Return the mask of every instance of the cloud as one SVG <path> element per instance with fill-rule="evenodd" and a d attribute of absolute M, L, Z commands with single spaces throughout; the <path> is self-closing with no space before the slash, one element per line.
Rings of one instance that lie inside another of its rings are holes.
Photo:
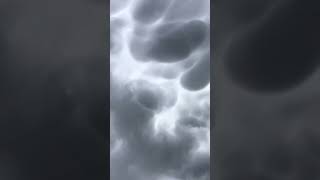
<path fill-rule="evenodd" d="M 203 55 L 197 64 L 196 64 L 182 76 L 181 80 L 181 84 L 182 84 L 184 88 L 191 90 L 198 90 L 203 89 L 209 82 L 210 84 L 210 52 L 206 52 L 205 55 Z"/>
<path fill-rule="evenodd" d="M 167 8 L 169 7 L 171 0 L 164 0 L 160 1 L 156 0 L 148 0 L 150 1 L 142 0 L 138 0 L 134 9 L 132 15 L 136 22 L 144 23 L 147 24 L 152 23 L 156 21 L 164 15 Z"/>
<path fill-rule="evenodd" d="M 1 138 L 0 158 L 1 164 L 0 171 L 0 179 L 30 179 L 34 180 L 43 179 L 105 179 L 107 164 L 105 136 L 105 131 L 107 115 L 106 108 L 106 64 L 105 39 L 106 35 L 105 18 L 105 4 L 97 4 L 93 1 L 61 0 L 54 1 L 40 0 L 22 1 L 21 0 L 1 1 L 0 53 L 1 63 L 1 74 L 0 78 L 1 90 L 1 108 L 0 112 L 1 126 L 0 132 Z"/>
<path fill-rule="evenodd" d="M 209 14 L 203 14 L 192 18 L 190 17 L 174 22 L 165 19 L 169 9 L 175 6 L 174 1 L 152 1 L 138 0 L 129 4 L 126 10 L 119 13 L 111 14 L 111 21 L 115 20 L 124 22 L 120 29 L 115 24 L 114 44 L 120 43 L 122 47 L 115 51 L 111 50 L 111 108 L 112 116 L 111 125 L 112 129 L 111 144 L 111 180 L 124 180 L 129 179 L 145 180 L 149 179 L 162 180 L 180 180 L 184 179 L 193 180 L 210 180 L 209 170 L 210 164 L 210 128 L 210 99 L 209 70 L 207 64 L 209 60 L 209 54 L 204 52 L 208 49 L 208 41 L 209 25 L 207 19 Z M 200 84 L 192 84 L 193 79 L 200 82 Z M 195 5 L 190 1 L 188 5 Z M 198 72 L 204 72 L 200 76 Z M 157 8 L 156 12 L 151 10 Z M 186 79 L 181 82 L 181 78 Z"/>
<path fill-rule="evenodd" d="M 214 102 L 217 109 L 215 116 L 220 128 L 215 128 L 215 178 L 228 180 L 249 179 L 269 180 L 278 179 L 287 179 L 294 180 L 319 178 L 319 141 L 318 121 L 319 113 L 316 107 L 319 107 L 319 79 L 320 75 L 318 67 L 313 64 L 320 59 L 315 53 L 319 47 L 315 45 L 314 39 L 319 39 L 319 34 L 310 32 L 316 30 L 312 15 L 319 6 L 319 2 L 307 3 L 295 0 L 289 1 L 269 1 L 260 7 L 263 11 L 259 12 L 250 8 L 256 7 L 238 5 L 247 2 L 255 4 L 255 1 L 231 1 L 216 5 L 213 14 L 216 18 L 216 37 L 221 39 L 220 43 L 216 43 L 216 50 L 215 54 L 216 62 L 215 70 L 217 94 L 221 100 Z M 228 42 L 226 45 L 221 42 Z M 231 27 L 233 32 L 229 32 Z"/>

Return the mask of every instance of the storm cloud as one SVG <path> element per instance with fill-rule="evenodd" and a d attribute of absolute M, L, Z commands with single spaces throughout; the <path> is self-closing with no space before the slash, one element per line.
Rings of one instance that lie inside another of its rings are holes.
<path fill-rule="evenodd" d="M 146 180 L 150 179 L 159 180 L 210 180 L 210 174 L 210 55 L 209 51 L 210 23 L 209 1 L 186 1 L 182 3 L 178 0 L 153 1 L 145 0 L 131 0 L 124 3 L 115 10 L 111 10 L 110 19 L 112 47 L 110 51 L 110 74 L 111 78 L 110 109 L 111 142 L 110 147 L 110 171 L 112 180 Z M 110 4 L 117 4 L 116 0 Z"/>
<path fill-rule="evenodd" d="M 106 71 L 107 59 L 106 47 L 105 4 L 96 1 L 58 0 L 54 1 L 48 0 L 34 0 L 26 1 L 16 0 L 0 2 L 0 61 L 1 65 L 0 88 L 1 105 L 0 116 L 0 179 L 7 180 L 21 180 L 90 179 L 107 179 L 107 145 L 105 135 L 107 124 L 107 100 L 106 85 L 107 80 Z"/>
<path fill-rule="evenodd" d="M 247 0 L 241 1 L 231 0 L 213 2 L 213 20 L 215 24 L 214 33 L 216 38 L 214 42 L 214 64 L 215 84 L 214 88 L 215 96 L 215 129 L 214 133 L 215 147 L 215 178 L 221 180 L 288 180 L 319 179 L 319 156 L 319 104 L 319 44 L 319 1 L 305 2 L 297 0 L 281 0 L 261 1 Z"/>

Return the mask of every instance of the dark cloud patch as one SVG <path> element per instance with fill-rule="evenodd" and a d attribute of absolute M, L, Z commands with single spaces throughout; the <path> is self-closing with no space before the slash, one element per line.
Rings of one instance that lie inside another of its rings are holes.
<path fill-rule="evenodd" d="M 17 179 L 31 180 L 50 179 L 106 179 L 107 157 L 107 145 L 105 141 L 107 113 L 106 108 L 107 90 L 106 85 L 107 79 L 105 72 L 107 63 L 105 51 L 106 47 L 107 31 L 105 25 L 105 8 L 103 4 L 98 5 L 91 1 L 78 1 L 74 0 L 64 1 L 47 1 L 35 0 L 27 1 L 14 0 L 1 2 L 0 48 L 1 68 L 7 69 L 0 73 L 0 82 L 1 88 L 0 92 L 1 104 L 0 117 L 1 121 L 0 136 L 0 157 L 8 155 L 8 159 L 1 161 L 0 171 L 7 170 L 3 167 L 8 167 L 8 177 L 1 178 L 5 180 Z M 17 177 L 10 177 L 10 171 L 14 172 Z"/>
<path fill-rule="evenodd" d="M 319 104 L 319 82 L 320 78 L 319 69 L 317 65 L 319 46 L 318 22 L 316 20 L 319 16 L 319 2 L 304 2 L 295 0 L 269 1 L 265 4 L 251 0 L 239 1 L 228 0 L 217 2 L 214 6 L 213 17 L 215 38 L 214 42 L 214 54 L 215 64 L 213 68 L 215 82 L 214 89 L 215 94 L 214 111 L 216 124 L 213 132 L 214 140 L 214 179 L 225 180 L 286 180 L 319 179 L 319 145 L 318 141 L 319 137 L 319 112 L 316 108 Z"/>
<path fill-rule="evenodd" d="M 121 137 L 130 139 L 140 135 L 139 134 L 139 133 L 144 131 L 148 126 L 154 113 L 149 110 L 142 107 L 135 101 L 133 99 L 127 99 L 128 102 L 121 104 L 123 106 L 121 106 L 123 110 L 118 110 L 116 108 L 113 112 L 116 120 L 115 123 L 115 127 L 117 132 Z M 131 97 L 125 96 L 129 98 Z"/>
<path fill-rule="evenodd" d="M 146 62 L 146 61 L 150 61 L 153 59 L 148 55 L 148 51 L 149 53 L 151 47 L 150 44 L 152 40 L 151 33 L 152 32 L 151 30 L 147 30 L 142 27 L 136 26 L 135 28 L 135 32 L 132 36 L 129 43 L 130 51 L 135 60 Z"/>
<path fill-rule="evenodd" d="M 259 95 L 246 91 L 241 88 L 235 88 L 233 82 L 225 79 L 224 83 L 219 82 L 220 87 L 224 87 L 223 102 L 219 101 L 214 105 L 222 109 L 215 112 L 218 127 L 215 128 L 215 169 L 215 177 L 221 179 L 266 179 L 270 180 L 285 179 L 292 179 L 297 180 L 309 178 L 314 179 L 319 178 L 319 174 L 316 170 L 319 166 L 319 144 L 316 140 L 319 138 L 318 123 L 319 111 L 315 108 L 319 106 L 318 91 L 319 72 L 317 72 L 306 84 L 286 93 L 274 95 Z"/>
<path fill-rule="evenodd" d="M 178 0 L 174 0 L 176 1 L 173 1 L 168 11 L 165 16 L 165 19 L 168 21 L 181 21 L 190 19 L 199 18 L 209 13 L 210 1 L 204 0 L 186 0 L 182 3 Z"/>
<path fill-rule="evenodd" d="M 155 110 L 160 109 L 164 102 L 161 101 L 165 100 L 162 98 L 164 98 L 160 89 L 158 89 L 158 88 L 150 83 L 145 82 L 141 81 L 139 83 L 139 81 L 135 83 L 134 82 L 133 87 L 131 86 L 133 92 L 132 92 L 134 96 L 136 101 L 143 107 L 151 110 Z"/>
<path fill-rule="evenodd" d="M 146 56 L 146 51 L 148 50 L 149 46 L 147 46 L 148 44 L 148 37 L 144 37 L 147 36 L 149 32 L 147 31 L 141 30 L 140 28 L 136 28 L 136 31 L 138 31 L 135 35 L 134 33 L 132 37 L 129 41 L 129 45 L 131 54 L 134 58 L 135 60 L 140 61 L 148 61 L 152 60 L 150 58 Z"/>
<path fill-rule="evenodd" d="M 206 180 L 210 180 L 210 169 L 209 171 L 210 163 L 210 158 L 208 155 L 208 154 L 201 153 L 193 157 L 189 158 L 189 161 L 192 161 L 186 165 L 183 171 L 182 179 L 189 179 L 187 178 Z"/>
<path fill-rule="evenodd" d="M 214 4 L 217 8 L 217 13 L 222 13 L 224 16 L 220 18 L 225 18 L 227 24 L 233 23 L 242 24 L 247 24 L 256 20 L 262 16 L 263 16 L 265 12 L 269 10 L 270 6 L 271 8 L 274 3 L 277 3 L 278 0 L 262 0 L 258 2 L 256 1 L 248 0 L 238 1 L 231 0 L 227 0 L 223 1 L 219 1 Z"/>
<path fill-rule="evenodd" d="M 290 146 L 282 144 L 277 144 L 270 148 L 266 154 L 264 159 L 263 160 L 265 171 L 270 172 L 278 176 L 285 175 L 293 171 L 294 171 L 294 154 L 290 150 Z"/>
<path fill-rule="evenodd" d="M 214 9 L 215 7 L 214 13 L 219 14 L 219 17 L 215 17 L 215 24 L 219 25 L 214 27 L 215 37 L 214 44 L 218 45 L 219 44 L 223 44 L 227 43 L 230 38 L 231 38 L 233 33 L 235 33 L 241 29 L 241 28 L 256 22 L 263 16 L 267 13 L 272 10 L 272 7 L 283 0 L 262 0 L 258 2 L 250 0 L 237 1 L 231 0 L 227 0 L 221 1 L 214 2 Z"/>
<path fill-rule="evenodd" d="M 146 24 L 153 23 L 164 15 L 166 9 L 167 9 L 171 2 L 171 0 L 160 0 L 162 1 L 154 0 L 139 0 L 133 12 L 133 17 L 134 17 L 136 22 L 138 22 Z"/>
<path fill-rule="evenodd" d="M 180 120 L 182 125 L 187 127 L 188 128 L 201 128 L 206 127 L 206 122 L 200 120 L 194 117 L 187 117 L 185 118 L 184 118 Z"/>
<path fill-rule="evenodd" d="M 183 86 L 185 88 L 189 90 L 199 90 L 205 87 L 210 81 L 210 53 L 206 53 L 192 68 L 183 75 L 181 79 L 181 83 Z"/>
<path fill-rule="evenodd" d="M 42 130 L 38 130 L 24 136 L 25 137 L 18 138 L 13 146 L 9 146 L 10 150 L 9 151 L 14 154 L 15 158 L 19 162 L 19 166 L 23 179 L 41 179 L 46 176 L 48 180 L 58 179 L 62 179 L 66 178 L 71 179 L 93 178 L 98 179 L 104 176 L 104 162 L 107 155 L 101 147 L 104 146 L 105 142 L 97 139 L 95 134 L 78 129 L 68 128 L 43 128 Z"/>
<path fill-rule="evenodd" d="M 150 83 L 145 81 L 134 81 L 129 84 L 122 87 L 125 88 L 117 92 L 113 92 L 114 96 L 119 95 L 117 99 L 113 102 L 113 106 L 112 110 L 114 114 L 116 120 L 114 123 L 116 129 L 118 133 L 123 133 L 123 136 L 127 138 L 134 137 L 127 133 L 133 132 L 131 133 L 138 135 L 146 130 L 150 131 L 152 120 L 154 116 L 154 110 L 157 108 L 165 108 L 164 106 L 174 105 L 175 99 L 174 97 L 172 102 L 170 97 L 164 97 L 161 91 L 154 86 Z M 165 101 L 169 99 L 168 103 Z"/>
<path fill-rule="evenodd" d="M 130 50 L 132 54 L 136 60 L 148 61 L 152 60 L 163 63 L 169 63 L 181 61 L 185 60 L 203 44 L 208 36 L 209 31 L 208 26 L 204 21 L 198 20 L 191 20 L 184 22 L 166 23 L 162 24 L 151 30 L 145 30 L 144 28 L 138 27 L 135 28 L 135 33 L 130 41 Z"/>
<path fill-rule="evenodd" d="M 244 33 L 237 33 L 229 48 L 225 53 L 225 62 L 232 79 L 233 79 L 242 86 L 258 91 L 271 91 L 286 90 L 295 87 L 309 77 L 315 69 L 318 63 L 317 57 L 318 55 L 318 44 L 320 37 L 317 32 L 319 31 L 318 25 L 314 23 L 318 17 L 316 8 L 308 8 L 312 3 L 306 8 L 300 8 L 307 5 L 294 1 L 289 3 L 284 3 L 285 7 L 280 7 L 275 11 L 260 19 L 260 21 L 247 28 Z"/>
<path fill-rule="evenodd" d="M 132 93 L 134 100 L 141 106 L 150 110 L 157 111 L 169 108 L 173 106 L 176 103 L 177 99 L 177 95 L 175 91 L 169 88 L 165 89 L 162 88 L 157 86 L 157 85 L 150 82 L 141 80 L 142 81 L 134 81 L 127 85 L 130 90 L 130 93 Z"/>
<path fill-rule="evenodd" d="M 140 104 L 145 107 L 149 109 L 153 109 L 153 110 L 158 108 L 159 106 L 159 98 L 156 93 L 148 90 L 141 90 L 141 91 L 137 93 L 137 99 Z"/>
<path fill-rule="evenodd" d="M 168 24 L 158 28 L 160 28 L 151 40 L 150 49 L 148 53 L 148 56 L 158 61 L 163 62 L 171 62 L 180 61 L 186 58 L 198 47 L 199 47 L 206 37 L 207 37 L 208 27 L 203 21 L 197 20 L 193 20 L 188 22 L 180 24 L 176 24 L 173 26 Z"/>
<path fill-rule="evenodd" d="M 168 23 L 162 24 L 153 30 L 149 31 L 144 30 L 136 26 L 136 32 L 131 40 L 130 45 L 130 49 L 134 57 L 138 60 L 152 60 L 164 63 L 176 62 L 185 60 L 202 45 L 205 40 L 208 36 L 208 25 L 204 22 L 200 20 L 190 20 L 192 21 L 184 22 Z"/>

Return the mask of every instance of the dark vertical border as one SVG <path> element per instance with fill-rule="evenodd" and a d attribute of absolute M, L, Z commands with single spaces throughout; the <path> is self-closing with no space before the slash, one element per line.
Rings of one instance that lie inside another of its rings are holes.
<path fill-rule="evenodd" d="M 214 30 L 213 8 L 213 1 L 210 1 L 210 86 L 211 84 L 210 89 L 210 178 L 211 180 L 215 179 L 214 175 L 215 170 L 214 155 L 214 133 L 213 133 L 215 126 L 215 122 L 214 103 L 214 95 L 215 95 L 214 91 L 215 87 L 214 80 L 213 81 L 214 74 L 213 67 L 215 67 L 214 64 L 213 53 L 214 55 L 214 45 L 213 41 L 214 34 L 213 30 Z"/>
<path fill-rule="evenodd" d="M 107 73 L 106 71 L 107 83 L 107 88 L 106 92 L 107 96 L 106 100 L 107 104 L 106 110 L 107 114 L 106 127 L 107 127 L 106 132 L 106 143 L 108 144 L 107 148 L 108 166 L 106 170 L 108 174 L 107 175 L 108 179 L 110 179 L 110 131 L 111 133 L 110 128 L 110 0 L 106 0 L 106 33 L 107 37 L 106 40 L 106 54 L 107 52 L 106 60 L 107 58 L 106 63 L 107 63 L 106 67 Z"/>
<path fill-rule="evenodd" d="M 5 0 L 0 2 L 0 35 L 0 62 L 1 66 L 0 79 L 0 122 L 0 178 L 30 180 L 107 180 L 110 173 L 108 169 L 109 153 L 109 120 L 110 115 L 109 108 L 109 72 L 110 67 L 109 60 L 109 9 L 109 1 L 95 0 L 35 0 L 25 1 L 15 0 L 9 1 Z M 86 46 L 86 42 L 93 42 L 96 49 Z M 82 27 L 87 27 L 79 36 L 71 36 L 78 33 Z M 87 19 L 94 21 L 93 25 L 85 23 Z M 99 11 L 91 13 L 92 9 Z M 90 48 L 88 54 L 85 48 Z M 7 169 L 11 173 L 7 176 Z M 77 52 L 82 50 L 86 53 Z"/>

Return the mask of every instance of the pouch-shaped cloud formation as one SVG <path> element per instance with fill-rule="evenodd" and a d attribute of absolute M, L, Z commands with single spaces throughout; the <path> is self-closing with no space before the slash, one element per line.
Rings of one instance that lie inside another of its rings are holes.
<path fill-rule="evenodd" d="M 110 109 L 111 115 L 110 119 L 111 135 L 110 153 L 111 159 L 111 180 L 147 180 L 151 179 L 158 180 L 210 180 L 210 174 L 210 52 L 209 48 L 210 31 L 209 27 L 210 17 L 210 0 L 189 0 L 185 1 L 177 0 L 129 0 L 123 1 L 111 0 L 110 31 L 110 61 L 111 66 L 110 71 Z"/>

